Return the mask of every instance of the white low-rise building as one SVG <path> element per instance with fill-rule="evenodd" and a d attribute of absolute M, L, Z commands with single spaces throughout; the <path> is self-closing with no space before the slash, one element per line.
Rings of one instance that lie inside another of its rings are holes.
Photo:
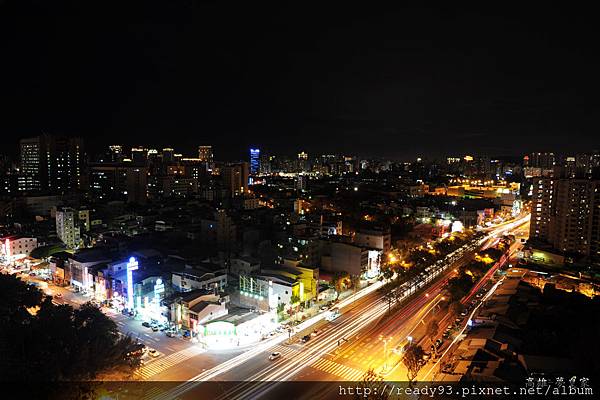
<path fill-rule="evenodd" d="M 0 254 L 4 257 L 8 259 L 12 259 L 25 257 L 29 255 L 34 249 L 38 247 L 37 238 L 21 236 L 9 236 L 1 239 L 2 246 L 1 247 Z"/>

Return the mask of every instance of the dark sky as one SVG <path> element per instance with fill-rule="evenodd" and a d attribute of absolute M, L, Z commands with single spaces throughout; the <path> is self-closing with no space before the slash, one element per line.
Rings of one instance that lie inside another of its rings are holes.
<path fill-rule="evenodd" d="M 92 148 L 111 143 L 169 145 L 191 155 L 199 144 L 213 144 L 217 159 L 242 157 L 251 145 L 275 152 L 342 152 L 399 158 L 457 153 L 522 154 L 531 150 L 575 151 L 599 148 L 599 65 L 594 11 L 581 9 L 511 7 L 498 2 L 495 9 L 372 8 L 362 1 L 356 9 L 343 2 L 334 5 L 300 2 L 278 8 L 247 4 L 241 7 L 225 1 L 211 6 L 191 1 L 126 1 L 112 2 L 0 1 L 0 133 L 11 150 L 16 148 L 18 139 L 44 131 L 84 136 Z"/>

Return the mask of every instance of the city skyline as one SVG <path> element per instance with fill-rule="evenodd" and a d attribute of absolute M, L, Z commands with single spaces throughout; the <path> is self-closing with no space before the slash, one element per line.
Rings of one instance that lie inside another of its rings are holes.
<path fill-rule="evenodd" d="M 89 146 L 86 140 L 85 152 L 92 161 L 106 153 L 112 152 L 114 147 L 118 147 L 120 151 L 136 152 L 138 148 L 161 153 L 165 150 L 176 152 L 186 158 L 204 158 L 199 153 L 201 147 L 210 149 L 210 159 L 219 162 L 227 162 L 250 161 L 252 149 L 260 150 L 261 156 L 274 156 L 290 158 L 299 158 L 301 153 L 311 158 L 329 155 L 358 157 L 362 159 L 387 160 L 394 162 L 413 162 L 419 160 L 427 162 L 446 162 L 449 158 L 479 157 L 510 160 L 514 162 L 521 162 L 532 154 L 552 154 L 558 162 L 577 155 L 590 154 L 595 154 L 600 151 L 600 147 L 577 147 L 571 150 L 567 150 L 563 147 L 555 149 L 541 146 L 529 151 L 524 151 L 512 154 L 478 152 L 468 149 L 461 151 L 448 150 L 430 153 L 416 153 L 410 156 L 398 157 L 366 154 L 358 150 L 354 152 L 332 151 L 317 150 L 313 152 L 306 152 L 306 146 L 286 151 L 278 151 L 256 144 L 250 146 L 233 153 L 226 151 L 228 146 L 219 147 L 202 140 L 199 141 L 200 145 L 192 145 L 188 147 L 177 146 L 173 147 L 168 144 L 157 145 L 153 142 L 139 142 L 127 145 L 127 141 L 122 140 L 114 142 L 105 142 L 100 144 L 96 140 L 96 146 Z M 17 137 L 14 149 L 4 147 L 1 154 L 10 156 L 15 162 L 19 161 L 22 143 L 40 137 L 62 138 L 68 140 L 74 140 L 85 139 L 80 135 L 50 134 L 46 132 L 35 135 L 29 135 L 22 137 Z"/>
<path fill-rule="evenodd" d="M 582 7 L 543 4 L 411 5 L 277 3 L 210 3 L 194 1 L 93 2 L 0 0 L 0 99 L 2 103 L 0 161 L 0 378 L 18 391 L 14 398 L 77 399 L 81 398 L 182 399 L 377 399 L 553 396 L 594 396 L 600 377 L 600 291 L 600 87 L 596 13 Z"/>
<path fill-rule="evenodd" d="M 437 155 L 441 152 L 516 155 L 537 150 L 542 141 L 546 150 L 563 149 L 567 151 L 599 147 L 595 135 L 600 127 L 592 116 L 598 109 L 596 73 L 598 62 L 591 33 L 593 21 L 583 14 L 547 6 L 543 9 L 520 7 L 518 14 L 509 9 L 493 14 L 484 9 L 430 9 L 417 7 L 389 10 L 320 8 L 319 13 L 283 6 L 269 10 L 251 7 L 233 12 L 219 5 L 167 5 L 149 2 L 140 14 L 136 7 L 120 6 L 118 16 L 108 7 L 98 10 L 86 5 L 44 4 L 30 12 L 27 2 L 4 2 L 1 23 L 2 35 L 16 38 L 2 47 L 8 63 L 1 65 L 5 116 L 0 123 L 0 131 L 22 138 L 44 133 L 84 136 L 91 149 L 122 139 L 127 146 L 150 140 L 158 146 L 190 147 L 205 141 L 222 150 L 223 159 L 236 159 L 255 143 L 276 153 L 293 153 L 299 148 L 311 153 L 360 153 L 365 156 L 410 159 L 423 154 Z M 5 145 L 14 152 L 16 141 Z"/>

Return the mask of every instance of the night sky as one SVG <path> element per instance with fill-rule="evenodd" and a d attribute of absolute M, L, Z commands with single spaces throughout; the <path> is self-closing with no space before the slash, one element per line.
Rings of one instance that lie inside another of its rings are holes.
<path fill-rule="evenodd" d="M 505 3 L 495 3 L 496 9 L 369 8 L 364 1 L 356 9 L 345 3 L 324 7 L 323 3 L 293 2 L 294 6 L 275 8 L 250 3 L 242 7 L 226 2 L 210 5 L 189 1 L 130 1 L 111 2 L 0 1 L 0 97 L 3 103 L 0 116 L 0 132 L 5 141 L 4 152 L 16 152 L 18 139 L 44 132 L 84 136 L 92 149 L 111 143 L 169 145 L 192 156 L 199 144 L 213 144 L 217 159 L 242 158 L 251 145 L 273 152 L 335 152 L 406 159 L 414 156 L 477 153 L 496 155 L 519 155 L 532 150 L 572 151 L 599 148 L 599 65 L 594 11 L 582 9 L 523 8 L 522 2 L 512 9 Z"/>

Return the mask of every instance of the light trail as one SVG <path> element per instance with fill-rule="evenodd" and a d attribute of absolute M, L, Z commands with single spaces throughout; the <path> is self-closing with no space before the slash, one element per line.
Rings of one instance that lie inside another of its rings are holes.
<path fill-rule="evenodd" d="M 346 325 L 339 329 L 335 329 L 332 335 L 325 337 L 313 345 L 307 347 L 306 353 L 302 353 L 285 367 L 281 367 L 279 364 L 257 374 L 251 378 L 259 377 L 263 379 L 248 379 L 259 381 L 266 381 L 267 387 L 260 393 L 264 393 L 282 380 L 288 380 L 304 368 L 311 365 L 319 359 L 321 355 L 329 352 L 336 347 L 339 339 L 352 336 L 360 331 L 387 312 L 388 306 L 382 302 L 382 295 L 369 303 L 373 307 L 365 307 L 366 311 L 358 315 L 352 316 L 343 321 Z M 157 400 L 165 400 L 177 397 L 192 389 L 203 382 L 213 379 L 220 375 L 229 371 L 287 340 L 284 335 L 259 344 L 251 349 L 204 372 L 192 378 L 171 390 L 153 398 Z M 425 279 L 419 276 L 408 282 L 403 283 L 400 287 L 406 290 L 405 295 L 398 301 L 402 301 L 425 286 L 425 281 L 431 281 L 452 265 L 458 261 L 456 259 L 450 263 L 434 264 L 426 269 L 429 273 Z M 500 227 L 495 227 L 485 236 L 475 243 L 479 247 L 499 233 L 512 229 L 529 221 L 530 214 L 520 219 L 509 223 L 505 223 Z M 338 307 L 342 309 L 382 287 L 384 283 L 379 281 L 339 302 Z M 324 312 L 305 321 L 297 326 L 298 332 L 307 329 L 324 319 Z M 445 259 L 462 255 L 468 251 L 468 244 L 446 255 Z M 251 390 L 256 392 L 259 388 L 255 387 Z M 248 388 L 242 394 L 247 396 Z M 236 387 L 232 391 L 240 391 Z M 442 280 L 433 285 L 439 285 Z M 244 384 L 238 386 L 244 388 Z"/>

